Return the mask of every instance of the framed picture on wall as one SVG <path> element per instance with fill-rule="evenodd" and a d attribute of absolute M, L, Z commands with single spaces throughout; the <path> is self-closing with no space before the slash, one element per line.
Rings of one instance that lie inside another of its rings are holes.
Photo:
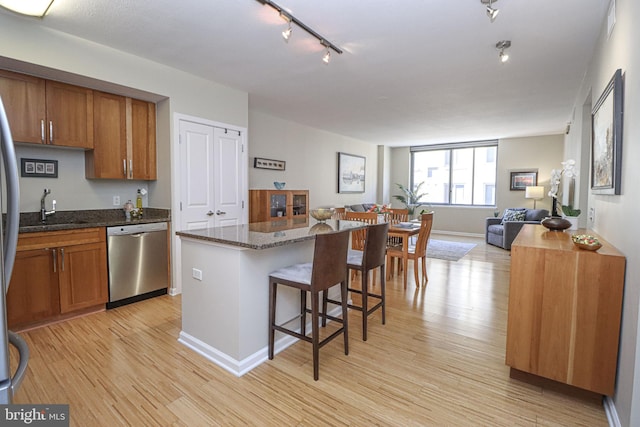
<path fill-rule="evenodd" d="M 365 185 L 366 157 L 354 155 L 338 152 L 338 172 L 337 176 L 338 182 L 338 193 L 364 193 L 365 189 Z"/>
<path fill-rule="evenodd" d="M 593 194 L 606 194 L 617 195 L 621 194 L 622 135 L 622 90 L 622 71 L 618 68 L 606 88 L 594 106 L 592 114 L 592 139 L 591 172 L 591 189 Z"/>
<path fill-rule="evenodd" d="M 529 186 L 537 186 L 537 170 L 529 170 L 527 171 L 512 171 L 510 174 L 510 191 L 523 191 Z"/>

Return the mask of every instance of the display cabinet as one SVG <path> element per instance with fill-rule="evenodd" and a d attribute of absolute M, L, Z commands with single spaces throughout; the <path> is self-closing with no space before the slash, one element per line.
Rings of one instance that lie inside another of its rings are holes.
<path fill-rule="evenodd" d="M 309 193 L 308 190 L 249 190 L 249 223 L 300 218 L 308 218 Z"/>

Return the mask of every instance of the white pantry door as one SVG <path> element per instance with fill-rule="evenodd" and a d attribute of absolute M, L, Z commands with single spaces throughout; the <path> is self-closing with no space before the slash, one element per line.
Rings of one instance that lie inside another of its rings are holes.
<path fill-rule="evenodd" d="M 243 223 L 246 216 L 245 200 L 247 191 L 245 173 L 246 153 L 244 153 L 243 141 L 238 131 L 221 129 L 207 124 L 184 120 L 179 120 L 180 143 L 181 221 L 181 229 L 188 230 Z"/>

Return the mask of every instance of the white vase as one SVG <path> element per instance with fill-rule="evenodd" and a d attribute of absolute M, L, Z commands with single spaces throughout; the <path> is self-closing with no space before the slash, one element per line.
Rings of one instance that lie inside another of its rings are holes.
<path fill-rule="evenodd" d="M 569 227 L 569 230 L 577 230 L 578 228 L 578 217 L 574 217 L 566 216 L 564 218 L 569 221 L 571 222 L 571 227 Z"/>

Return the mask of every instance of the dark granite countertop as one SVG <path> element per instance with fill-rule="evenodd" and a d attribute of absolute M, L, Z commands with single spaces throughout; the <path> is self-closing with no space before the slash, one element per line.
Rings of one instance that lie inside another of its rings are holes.
<path fill-rule="evenodd" d="M 220 243 L 228 245 L 253 249 L 266 249 L 314 239 L 316 234 L 329 233 L 337 231 L 365 228 L 367 224 L 362 222 L 339 220 L 328 220 L 324 223 L 306 218 L 300 221 L 296 220 L 286 220 L 218 227 L 178 231 L 177 236 L 214 243 Z"/>
<path fill-rule="evenodd" d="M 143 218 L 132 220 L 126 220 L 124 211 L 120 209 L 87 210 L 71 211 L 58 211 L 47 218 L 45 223 L 40 222 L 40 212 L 26 212 L 20 213 L 20 221 L 19 232 L 24 233 L 63 230 L 96 227 L 105 227 L 170 221 L 170 209 L 145 208 Z"/>

